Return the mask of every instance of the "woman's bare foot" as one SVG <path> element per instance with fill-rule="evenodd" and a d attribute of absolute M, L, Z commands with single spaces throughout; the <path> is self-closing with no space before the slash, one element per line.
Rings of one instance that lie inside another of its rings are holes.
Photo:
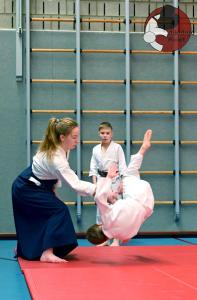
<path fill-rule="evenodd" d="M 139 151 L 140 154 L 143 155 L 145 154 L 147 150 L 151 147 L 151 143 L 152 131 L 153 130 L 149 129 L 145 132 L 143 142 L 141 147 Z"/>
<path fill-rule="evenodd" d="M 119 245 L 119 240 L 118 239 L 114 239 L 110 246 L 119 246 L 120 244 Z"/>
<path fill-rule="evenodd" d="M 59 263 L 64 262 L 62 263 L 68 262 L 67 260 L 63 259 L 60 258 L 55 255 L 54 256 L 53 249 L 51 248 L 46 250 L 42 253 L 42 254 L 40 258 L 40 261 L 43 262 L 55 263 Z"/>

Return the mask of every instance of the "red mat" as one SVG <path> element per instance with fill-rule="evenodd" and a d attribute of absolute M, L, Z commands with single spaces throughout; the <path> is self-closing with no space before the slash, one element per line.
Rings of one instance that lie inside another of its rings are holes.
<path fill-rule="evenodd" d="M 79 247 L 68 257 L 69 263 L 54 264 L 29 261 L 19 259 L 19 263 L 24 274 L 33 300 L 106 300 L 177 300 L 197 300 L 197 273 L 196 269 L 197 261 L 197 246 L 131 246 L 129 247 Z"/>

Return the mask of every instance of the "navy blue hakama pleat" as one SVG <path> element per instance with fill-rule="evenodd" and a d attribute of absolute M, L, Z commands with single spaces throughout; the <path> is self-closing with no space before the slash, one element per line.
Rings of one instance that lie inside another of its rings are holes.
<path fill-rule="evenodd" d="M 68 208 L 54 193 L 54 186 L 57 181 L 55 180 L 41 180 L 35 177 L 30 167 L 17 177 L 12 186 L 12 196 L 14 217 L 18 242 L 17 245 L 17 256 L 19 256 L 29 260 L 39 259 L 43 251 L 50 248 L 54 248 L 54 254 L 60 257 L 63 257 L 77 247 L 77 240 L 74 228 Z M 28 180 L 31 176 L 40 182 L 39 186 Z"/>

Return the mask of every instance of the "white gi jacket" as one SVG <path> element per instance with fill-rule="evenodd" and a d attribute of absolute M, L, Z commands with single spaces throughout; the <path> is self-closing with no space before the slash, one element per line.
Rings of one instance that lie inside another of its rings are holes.
<path fill-rule="evenodd" d="M 59 146 L 53 157 L 51 161 L 47 159 L 46 154 L 42 152 L 37 152 L 35 156 L 33 157 L 32 170 L 36 177 L 43 180 L 47 180 L 56 179 L 63 182 L 67 184 L 74 190 L 82 196 L 91 196 L 95 193 L 96 185 L 89 182 L 84 181 L 80 180 L 73 170 L 70 167 L 64 150 Z"/>
<path fill-rule="evenodd" d="M 100 215 L 102 223 L 102 228 L 104 233 L 109 239 L 116 238 L 123 241 L 129 239 L 137 234 L 141 226 L 146 219 L 152 214 L 154 205 L 154 198 L 152 190 L 148 182 L 140 179 L 139 176 L 132 175 L 128 176 L 130 174 L 135 174 L 135 172 L 131 173 L 128 165 L 128 172 L 124 173 L 127 175 L 123 179 L 123 197 L 124 201 L 118 200 L 113 204 L 111 205 L 107 203 L 107 197 L 109 192 L 111 188 L 111 179 L 107 178 L 103 178 L 98 181 L 96 191 L 95 200 L 100 211 Z M 136 155 L 136 159 L 141 159 L 140 157 Z M 138 166 L 137 165 L 134 161 L 134 166 Z M 139 161 L 140 165 L 142 163 Z"/>
<path fill-rule="evenodd" d="M 93 176 L 94 175 L 98 178 L 100 178 L 100 175 L 98 173 L 98 169 L 101 171 L 107 171 L 109 167 L 112 162 L 117 164 L 119 173 L 121 175 L 123 175 L 127 167 L 126 165 L 124 153 L 122 147 L 118 144 L 112 141 L 111 142 L 109 146 L 106 151 L 107 152 L 102 152 L 101 148 L 101 144 L 96 145 L 93 149 L 92 151 L 92 155 L 90 165 L 90 169 L 89 176 Z"/>

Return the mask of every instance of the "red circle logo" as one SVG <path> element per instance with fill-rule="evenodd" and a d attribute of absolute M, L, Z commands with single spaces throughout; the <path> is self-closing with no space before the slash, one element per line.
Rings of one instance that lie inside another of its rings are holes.
<path fill-rule="evenodd" d="M 156 9 L 150 14 L 146 20 L 144 30 L 144 41 L 152 46 L 155 50 L 165 52 L 179 50 L 188 42 L 191 35 L 191 24 L 189 19 L 187 15 L 182 11 L 180 9 L 170 5 L 166 5 Z"/>

